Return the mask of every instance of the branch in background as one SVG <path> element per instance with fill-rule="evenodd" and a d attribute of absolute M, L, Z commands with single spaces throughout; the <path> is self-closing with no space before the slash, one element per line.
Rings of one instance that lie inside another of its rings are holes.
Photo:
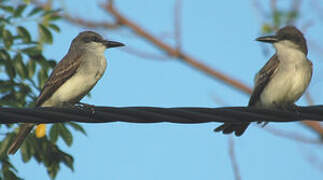
<path fill-rule="evenodd" d="M 64 14 L 64 18 L 70 22 L 74 24 L 81 25 L 90 28 L 98 28 L 113 29 L 117 29 L 121 27 L 121 24 L 117 23 L 118 22 L 114 23 L 100 22 L 88 21 L 81 18 L 79 18 L 73 17 L 67 14 Z"/>
<path fill-rule="evenodd" d="M 270 6 L 273 12 L 276 11 L 277 7 L 277 0 L 271 0 L 270 2 Z"/>
<path fill-rule="evenodd" d="M 307 127 L 316 132 L 320 135 L 321 139 L 323 139 L 323 129 L 320 123 L 319 122 L 307 121 L 303 121 L 302 123 Z M 305 94 L 305 98 L 307 102 L 309 105 L 313 105 L 314 103 L 314 101 L 309 92 L 308 90 Z"/>
<path fill-rule="evenodd" d="M 322 172 L 323 172 L 323 161 L 312 149 L 311 152 L 305 152 L 305 149 L 303 149 L 305 147 L 302 147 L 303 154 L 304 157 L 309 163 L 310 164 L 315 168 Z"/>
<path fill-rule="evenodd" d="M 319 122 L 311 121 L 303 121 L 302 123 L 306 126 L 304 127 L 310 128 L 308 129 L 312 130 L 318 134 L 321 138 L 322 140 L 323 138 L 323 129 L 320 123 Z"/>
<path fill-rule="evenodd" d="M 282 130 L 271 127 L 264 127 L 263 129 L 273 135 L 286 138 L 292 140 L 303 143 L 308 144 L 322 144 L 322 143 L 321 139 L 315 139 L 306 137 L 303 135 L 299 133 L 295 132 L 282 131 Z"/>
<path fill-rule="evenodd" d="M 182 32 L 181 34 L 181 17 L 182 1 L 180 0 L 176 0 L 176 2 L 174 8 L 174 25 L 175 33 L 174 31 L 175 39 L 175 46 L 177 50 L 177 51 L 181 51 L 182 43 L 181 38 L 182 40 L 181 36 Z"/>
<path fill-rule="evenodd" d="M 305 96 L 306 102 L 307 100 L 308 105 L 314 105 L 314 101 L 310 93 L 308 92 L 310 91 L 306 91 Z"/>
<path fill-rule="evenodd" d="M 120 50 L 133 55 L 143 58 L 148 59 L 152 59 L 163 60 L 170 59 L 170 57 L 168 56 L 155 54 L 151 53 L 146 53 L 148 52 L 141 51 L 138 49 L 137 49 L 130 47 L 127 45 L 127 46 L 120 49 Z"/>
<path fill-rule="evenodd" d="M 228 140 L 229 144 L 229 155 L 231 163 L 235 178 L 235 180 L 241 180 L 241 177 L 238 164 L 236 158 L 234 148 L 234 141 L 232 136 L 230 136 Z"/>

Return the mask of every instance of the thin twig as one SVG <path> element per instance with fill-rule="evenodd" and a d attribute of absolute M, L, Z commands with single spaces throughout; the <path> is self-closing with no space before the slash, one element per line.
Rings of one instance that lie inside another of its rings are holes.
<path fill-rule="evenodd" d="M 229 145 L 229 155 L 231 163 L 235 178 L 235 180 L 241 180 L 241 177 L 238 164 L 236 158 L 234 148 L 234 141 L 232 136 L 231 135 L 228 139 Z"/>
<path fill-rule="evenodd" d="M 309 92 L 308 90 L 305 94 L 305 98 L 307 102 L 308 105 L 314 105 L 314 101 L 310 93 Z"/>
<path fill-rule="evenodd" d="M 315 168 L 319 170 L 321 172 L 323 172 L 323 162 L 321 158 L 312 150 L 311 151 L 313 152 L 305 152 L 305 150 L 303 146 L 302 149 L 301 149 L 303 153 L 304 158 Z"/>
<path fill-rule="evenodd" d="M 163 60 L 170 59 L 170 57 L 168 56 L 155 54 L 146 52 L 147 51 L 141 51 L 138 49 L 134 49 L 136 48 L 129 47 L 129 45 L 127 45 L 127 46 L 121 49 L 120 50 L 133 55 L 143 58 L 148 59 L 152 59 Z"/>
<path fill-rule="evenodd" d="M 292 140 L 303 143 L 308 144 L 322 144 L 322 141 L 319 139 L 315 139 L 306 137 L 303 135 L 299 133 L 295 132 L 290 132 L 281 130 L 271 127 L 264 127 L 263 129 L 268 132 L 272 134 L 273 135 L 286 138 Z"/>
<path fill-rule="evenodd" d="M 122 25 L 118 23 L 113 22 L 115 23 L 99 22 L 97 22 L 86 20 L 80 18 L 72 17 L 72 16 L 68 14 L 64 14 L 64 19 L 70 22 L 71 23 L 79 25 L 84 26 L 91 28 L 100 28 L 113 29 L 117 29 Z"/>
<path fill-rule="evenodd" d="M 174 8 L 174 25 L 175 33 L 174 31 L 175 39 L 175 46 L 177 50 L 177 51 L 181 51 L 182 44 L 181 37 L 181 17 L 182 1 L 180 0 L 176 0 L 176 2 Z"/>

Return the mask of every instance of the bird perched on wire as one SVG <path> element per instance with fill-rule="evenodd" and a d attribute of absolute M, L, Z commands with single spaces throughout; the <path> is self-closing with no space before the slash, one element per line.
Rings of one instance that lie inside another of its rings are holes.
<path fill-rule="evenodd" d="M 248 106 L 251 107 L 276 108 L 291 110 L 295 110 L 296 106 L 294 103 L 300 98 L 307 88 L 310 82 L 312 75 L 312 63 L 307 57 L 308 51 L 305 38 L 301 32 L 294 26 L 288 26 L 281 28 L 274 36 L 265 36 L 255 39 L 258 41 L 273 44 L 276 52 L 259 72 L 255 75 L 255 85 Z M 225 123 L 214 130 L 217 132 L 221 131 L 225 134 L 229 134 L 234 132 L 236 136 L 241 136 L 244 132 L 250 123 L 242 122 L 238 123 Z"/>
<path fill-rule="evenodd" d="M 123 46 L 125 45 L 119 42 L 105 40 L 102 36 L 97 33 L 90 31 L 85 31 L 80 33 L 73 39 L 68 52 L 60 62 L 56 65 L 40 93 L 36 102 L 36 107 L 69 107 L 74 105 L 80 101 L 96 84 L 98 80 L 102 77 L 106 69 L 107 63 L 103 52 L 108 48 Z M 25 123 L 20 126 L 18 134 L 8 150 L 8 154 L 14 154 L 19 148 L 23 142 L 35 125 L 36 124 Z"/>

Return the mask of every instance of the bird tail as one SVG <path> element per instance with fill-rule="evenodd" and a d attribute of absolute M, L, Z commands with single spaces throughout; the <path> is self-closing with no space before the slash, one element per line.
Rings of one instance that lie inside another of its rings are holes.
<path fill-rule="evenodd" d="M 14 141 L 9 148 L 7 152 L 7 154 L 15 154 L 20 147 L 24 141 L 25 139 L 31 131 L 33 129 L 34 125 L 35 124 L 28 123 L 24 123 L 24 125 L 23 123 L 19 129 L 18 135 L 16 137 Z"/>
<path fill-rule="evenodd" d="M 221 132 L 222 130 L 223 134 L 229 134 L 234 132 L 236 136 L 241 136 L 245 131 L 249 125 L 250 123 L 225 123 L 215 129 L 213 130 L 216 132 Z"/>

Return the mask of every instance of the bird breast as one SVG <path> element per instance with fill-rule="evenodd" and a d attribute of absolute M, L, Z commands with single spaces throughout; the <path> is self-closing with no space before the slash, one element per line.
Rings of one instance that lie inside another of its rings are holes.
<path fill-rule="evenodd" d="M 298 60 L 288 61 L 280 61 L 280 63 L 277 70 L 270 81 L 265 88 L 261 96 L 261 102 L 262 106 L 268 107 L 294 104 L 301 96 L 305 91 L 308 86 L 311 79 L 312 69 L 311 62 L 307 60 L 305 56 L 303 58 L 298 56 Z"/>
<path fill-rule="evenodd" d="M 75 74 L 74 74 L 59 87 L 56 91 L 45 104 L 47 106 L 62 106 L 73 104 L 78 102 L 94 87 L 97 82 L 103 75 L 105 71 L 107 65 L 106 60 L 103 54 L 99 55 L 88 54 L 82 56 L 81 63 Z"/>

